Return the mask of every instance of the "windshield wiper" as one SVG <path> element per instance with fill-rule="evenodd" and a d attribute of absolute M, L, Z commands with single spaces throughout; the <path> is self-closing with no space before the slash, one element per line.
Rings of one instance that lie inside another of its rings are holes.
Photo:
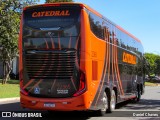
<path fill-rule="evenodd" d="M 52 30 L 58 30 L 62 27 L 53 27 L 51 28 L 41 28 L 39 29 L 45 31 Z"/>

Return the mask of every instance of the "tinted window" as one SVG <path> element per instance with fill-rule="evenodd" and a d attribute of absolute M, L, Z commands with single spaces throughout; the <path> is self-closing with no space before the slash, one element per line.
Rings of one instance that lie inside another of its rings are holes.
<path fill-rule="evenodd" d="M 77 47 L 76 44 L 78 42 L 77 37 L 72 37 L 70 38 L 66 37 L 63 37 L 59 38 L 32 38 L 24 39 L 23 41 L 25 50 L 26 49 L 48 49 L 57 48 L 55 49 L 60 48 L 58 49 L 62 48 L 60 49 L 67 48 L 75 48 Z"/>
<path fill-rule="evenodd" d="M 95 35 L 96 36 L 101 39 L 104 39 L 103 26 L 102 25 L 103 19 L 102 19 L 94 14 L 92 13 L 90 13 L 89 16 L 90 23 L 90 27 L 92 31 Z"/>
<path fill-rule="evenodd" d="M 33 10 L 35 9 L 31 9 L 24 11 L 24 24 L 29 27 L 40 29 L 46 30 L 46 29 L 50 28 L 52 30 L 60 29 L 65 27 L 69 27 L 76 23 L 77 23 L 78 19 L 80 15 L 80 8 L 72 7 L 73 8 L 59 7 L 42 7 L 44 8 L 40 8 Z"/>
<path fill-rule="evenodd" d="M 77 49 L 80 37 L 80 12 L 81 8 L 77 7 L 46 7 L 33 9 L 29 9 L 25 11 L 24 12 L 23 34 L 23 45 L 25 49 L 56 49 L 71 48 Z"/>

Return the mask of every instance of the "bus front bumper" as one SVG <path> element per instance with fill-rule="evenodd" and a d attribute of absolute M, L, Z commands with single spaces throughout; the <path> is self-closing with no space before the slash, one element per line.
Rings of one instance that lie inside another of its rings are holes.
<path fill-rule="evenodd" d="M 20 94 L 20 102 L 22 107 L 25 108 L 33 109 L 38 110 L 45 110 L 62 111 L 74 111 L 78 110 L 79 111 L 84 110 L 88 110 L 90 105 L 85 99 L 85 94 L 87 93 L 84 93 L 84 94 L 77 97 L 67 98 L 39 98 L 28 96 L 26 96 L 21 93 Z"/>

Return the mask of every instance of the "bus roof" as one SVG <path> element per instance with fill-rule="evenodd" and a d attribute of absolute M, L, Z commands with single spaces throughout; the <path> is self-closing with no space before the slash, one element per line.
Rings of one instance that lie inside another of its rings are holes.
<path fill-rule="evenodd" d="M 98 12 L 87 5 L 82 3 L 74 2 L 59 2 L 57 3 L 50 3 L 40 4 L 28 6 L 23 9 L 24 10 L 25 10 L 29 8 L 35 7 L 39 7 L 42 6 L 40 7 L 49 6 L 53 6 L 68 5 L 78 5 L 82 7 L 84 7 L 93 13 L 100 17 L 105 19 L 115 26 L 117 28 L 123 32 L 131 37 L 136 40 L 136 41 L 141 43 L 141 41 L 133 35 L 127 31 L 123 29 L 123 28 L 118 25 L 117 25 L 107 18 L 102 15 Z"/>

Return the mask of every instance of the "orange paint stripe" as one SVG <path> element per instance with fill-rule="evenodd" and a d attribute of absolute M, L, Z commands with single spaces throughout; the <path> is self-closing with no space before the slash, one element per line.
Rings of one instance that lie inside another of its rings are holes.
<path fill-rule="evenodd" d="M 111 57 L 110 52 L 110 34 L 108 30 L 107 34 L 108 32 L 108 51 L 109 55 L 107 56 L 109 57 L 108 64 L 109 68 L 108 66 L 109 69 L 108 70 L 108 84 L 110 81 L 110 61 Z"/>
<path fill-rule="evenodd" d="M 71 81 L 75 90 L 77 91 L 77 90 L 76 86 L 72 77 L 71 76 Z M 76 55 L 76 59 L 75 63 L 77 68 L 79 69 L 78 59 Z M 71 64 L 71 63 L 70 62 L 70 64 Z"/>
<path fill-rule="evenodd" d="M 53 50 L 55 47 L 53 38 L 51 38 L 52 48 Z"/>
<path fill-rule="evenodd" d="M 71 38 L 72 40 L 71 35 L 73 34 L 70 34 L 70 36 L 68 48 L 71 48 Z"/>
<path fill-rule="evenodd" d="M 33 86 L 32 87 L 29 91 L 30 93 L 33 89 L 33 88 L 42 82 L 42 79 L 41 79 Z"/>
<path fill-rule="evenodd" d="M 35 79 L 33 79 L 29 80 L 29 82 L 22 88 L 24 89 L 30 85 L 34 80 Z"/>
<path fill-rule="evenodd" d="M 120 86 L 122 96 L 123 95 L 124 95 L 123 87 L 122 86 L 122 82 L 120 76 L 118 64 L 118 57 L 117 59 L 118 53 L 118 49 L 116 49 L 116 68 L 118 75 L 118 81 L 120 82 L 118 82 Z M 117 46 L 117 43 L 116 44 Z"/>
<path fill-rule="evenodd" d="M 71 78 L 71 81 L 73 86 L 76 91 L 77 91 L 77 89 L 73 80 L 73 78 Z"/>
<path fill-rule="evenodd" d="M 58 33 L 58 39 L 59 49 L 61 49 L 61 44 L 60 39 L 60 35 Z"/>
<path fill-rule="evenodd" d="M 113 84 L 114 82 L 114 69 L 115 71 L 114 66 L 115 68 L 114 64 L 114 60 L 115 56 L 114 51 L 114 34 L 112 34 L 112 74 Z"/>
<path fill-rule="evenodd" d="M 107 46 L 106 45 L 107 53 L 107 64 L 106 62 L 107 66 L 108 74 L 108 80 L 109 78 L 109 74 L 110 76 L 109 69 L 110 69 L 109 66 L 110 68 L 109 61 L 109 45 L 108 40 L 109 42 L 108 33 L 108 29 L 106 32 L 106 40 L 107 44 L 106 42 Z"/>
<path fill-rule="evenodd" d="M 116 42 L 115 37 L 113 37 L 114 45 L 115 45 L 114 50 L 114 57 L 115 55 L 114 62 L 115 67 L 114 71 L 115 69 L 115 74 L 116 78 L 119 91 L 121 91 L 118 78 L 118 72 L 116 68 L 117 68 L 116 60 L 117 54 L 116 49 L 117 51 L 117 47 L 116 44 L 117 46 Z"/>
<path fill-rule="evenodd" d="M 122 88 L 121 90 L 122 87 L 120 83 L 121 83 L 120 76 L 119 78 L 118 72 L 119 74 L 118 66 L 117 55 L 118 57 L 117 50 L 117 46 L 115 52 L 116 52 L 116 56 L 115 60 L 117 60 L 115 62 L 116 66 L 115 70 L 117 71 L 117 75 L 118 87 L 121 94 L 122 94 Z M 115 45 L 117 45 L 116 41 L 115 40 L 114 38 L 115 43 L 114 41 Z"/>
<path fill-rule="evenodd" d="M 45 38 L 46 47 L 48 50 L 49 47 L 47 42 Z"/>
<path fill-rule="evenodd" d="M 54 86 L 56 82 L 56 79 L 55 79 L 52 85 L 51 89 L 51 91 Z"/>
<path fill-rule="evenodd" d="M 80 34 L 79 34 L 76 41 L 75 49 L 78 49 L 78 45 L 80 36 Z"/>

